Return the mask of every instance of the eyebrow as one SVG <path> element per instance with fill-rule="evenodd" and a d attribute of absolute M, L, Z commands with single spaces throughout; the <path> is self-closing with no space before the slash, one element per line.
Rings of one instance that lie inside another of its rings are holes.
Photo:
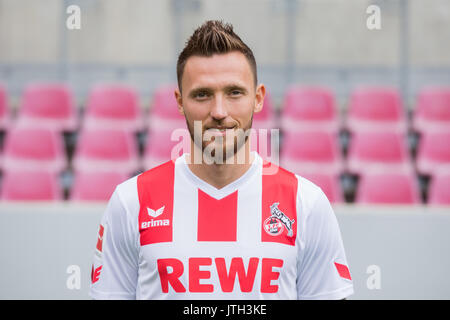
<path fill-rule="evenodd" d="M 197 94 L 201 92 L 205 92 L 206 93 L 211 94 L 215 91 L 209 87 L 199 87 L 193 89 L 189 92 L 189 96 L 193 97 Z M 237 90 L 243 91 L 245 93 L 249 92 L 248 91 L 244 86 L 237 84 L 231 84 L 224 87 L 224 90 L 228 92 L 230 91 Z"/>

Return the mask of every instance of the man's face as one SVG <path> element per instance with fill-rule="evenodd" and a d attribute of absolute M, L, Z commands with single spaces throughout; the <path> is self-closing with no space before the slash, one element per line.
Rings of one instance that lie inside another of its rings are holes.
<path fill-rule="evenodd" d="M 222 147 L 224 161 L 227 155 L 234 155 L 242 146 L 247 139 L 243 140 L 236 137 L 239 128 L 242 133 L 251 128 L 253 115 L 254 112 L 259 112 L 262 108 L 266 88 L 261 84 L 255 88 L 254 77 L 249 63 L 243 54 L 237 51 L 224 54 L 216 54 L 210 57 L 198 56 L 190 56 L 186 62 L 181 82 L 182 94 L 177 90 L 175 94 L 180 112 L 185 115 L 187 124 L 191 137 L 195 141 L 202 141 L 201 148 L 202 152 L 209 144 L 209 148 Z M 194 121 L 201 121 L 201 138 L 195 139 L 194 126 Z M 209 141 L 204 141 L 204 137 Z"/>

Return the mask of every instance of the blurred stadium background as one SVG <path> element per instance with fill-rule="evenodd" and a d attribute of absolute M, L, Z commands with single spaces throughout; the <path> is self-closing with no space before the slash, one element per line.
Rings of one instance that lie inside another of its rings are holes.
<path fill-rule="evenodd" d="M 334 206 L 340 225 L 355 286 L 354 299 L 450 299 L 450 151 L 450 2 L 446 0 L 259 0 L 135 0 L 131 2 L 116 0 L 0 0 L 0 234 L 1 252 L 0 299 L 86 299 L 98 224 L 107 200 L 118 183 L 169 158 L 176 141 L 170 141 L 170 133 L 176 128 L 185 128 L 184 119 L 177 112 L 173 92 L 176 81 L 176 59 L 187 38 L 198 25 L 209 19 L 220 19 L 233 24 L 236 31 L 253 50 L 258 64 L 258 76 L 269 91 L 263 112 L 255 116 L 255 128 L 280 129 L 280 164 L 320 185 Z M 80 7 L 81 29 L 71 30 L 66 27 L 69 5 Z M 79 266 L 81 273 L 81 288 L 70 289 L 67 284 L 72 265 Z M 366 24 L 374 12 L 367 9 L 373 4 L 380 9 L 380 29 L 371 30 Z"/>

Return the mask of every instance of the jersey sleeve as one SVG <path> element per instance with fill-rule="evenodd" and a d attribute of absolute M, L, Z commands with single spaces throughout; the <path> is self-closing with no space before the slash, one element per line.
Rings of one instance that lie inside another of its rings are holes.
<path fill-rule="evenodd" d="M 332 208 L 327 198 L 320 188 L 315 187 L 315 200 L 311 204 L 309 208 L 302 208 L 305 212 L 304 226 L 303 230 L 304 236 L 304 246 L 301 252 L 298 264 L 298 269 L 297 289 L 298 299 L 305 299 L 309 300 L 324 299 L 328 300 L 345 298 L 353 293 L 353 286 L 347 262 L 340 231 L 336 217 Z"/>
<path fill-rule="evenodd" d="M 138 275 L 138 256 L 139 254 L 133 225 L 126 208 L 124 204 L 121 200 L 117 187 L 109 201 L 109 202 L 101 220 L 91 273 L 91 283 L 89 295 L 95 299 L 135 299 Z"/>

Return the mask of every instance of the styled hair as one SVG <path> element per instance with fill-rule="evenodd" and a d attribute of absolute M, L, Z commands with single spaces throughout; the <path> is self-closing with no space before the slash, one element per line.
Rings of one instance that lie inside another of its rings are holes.
<path fill-rule="evenodd" d="M 233 30 L 233 26 L 231 24 L 216 20 L 207 21 L 197 28 L 188 40 L 184 48 L 178 57 L 177 66 L 177 79 L 179 88 L 181 92 L 181 80 L 183 75 L 185 64 L 189 57 L 194 56 L 202 56 L 209 57 L 215 54 L 223 54 L 235 51 L 241 52 L 247 58 L 254 76 L 255 86 L 257 82 L 257 68 L 255 59 L 252 51 Z"/>

